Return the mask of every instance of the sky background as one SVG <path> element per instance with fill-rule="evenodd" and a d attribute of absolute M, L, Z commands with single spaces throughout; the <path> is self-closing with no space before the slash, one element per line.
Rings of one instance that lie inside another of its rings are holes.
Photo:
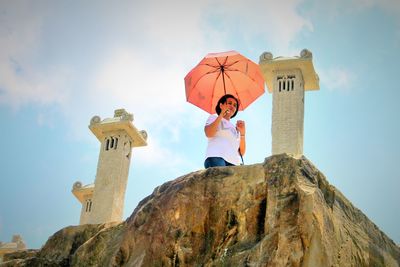
<path fill-rule="evenodd" d="M 399 112 L 400 86 L 400 4 L 398 0 L 348 0 L 320 1 L 284 0 L 278 1 L 232 0 L 208 1 L 40 1 L 0 0 L 0 184 L 0 241 L 9 242 L 13 234 L 21 234 L 29 248 L 40 248 L 53 233 L 66 226 L 79 224 L 81 205 L 71 192 L 73 182 L 94 183 L 100 144 L 87 127 L 94 114 L 103 119 L 113 117 L 114 109 L 123 108 L 134 115 L 134 126 L 148 132 L 148 147 L 134 148 L 126 194 L 124 218 L 130 216 L 139 201 L 151 193 L 155 187 L 193 171 L 202 170 L 206 143 L 203 128 L 208 114 L 185 101 L 184 77 L 207 53 L 235 50 L 257 63 L 261 54 L 269 50 L 274 56 L 298 56 L 305 47 L 313 53 L 314 66 L 320 78 L 320 91 L 305 92 L 304 154 L 327 178 L 342 193 L 396 243 L 400 244 L 400 170 L 399 166 L 400 136 Z M 272 95 L 267 92 L 234 119 L 246 120 L 247 150 L 244 160 L 246 164 L 262 163 L 271 153 L 271 123 Z"/>

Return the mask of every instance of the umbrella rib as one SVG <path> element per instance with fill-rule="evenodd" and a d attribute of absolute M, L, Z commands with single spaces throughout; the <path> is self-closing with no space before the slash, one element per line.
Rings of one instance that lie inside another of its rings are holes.
<path fill-rule="evenodd" d="M 220 73 L 222 73 L 223 84 L 224 90 L 224 95 L 226 95 L 226 91 L 225 78 L 225 69 L 226 63 L 228 59 L 228 56 L 226 56 L 223 64 L 222 65 L 219 61 L 217 57 L 216 60 L 220 66 Z M 218 80 L 218 77 L 217 78 Z"/>
<path fill-rule="evenodd" d="M 239 70 L 228 70 L 232 72 L 236 71 L 240 73 L 245 75 L 245 77 L 245 78 L 249 79 L 254 82 L 257 82 L 254 78 L 247 75 L 246 76 L 245 73 Z"/>
<path fill-rule="evenodd" d="M 242 61 L 244 60 L 237 60 L 237 61 L 230 63 L 232 64 L 226 65 L 225 64 L 226 69 L 230 71 L 236 70 L 234 69 L 229 68 L 231 67 L 237 63 L 241 62 Z M 248 66 L 248 61 L 246 61 L 247 66 Z M 247 69 L 247 67 L 245 68 Z"/>
<path fill-rule="evenodd" d="M 222 64 L 218 59 L 217 57 L 216 60 L 218 65 L 210 64 L 212 63 L 206 63 L 200 64 L 198 65 L 203 65 L 215 68 L 219 68 L 218 69 L 222 66 L 224 66 L 224 69 L 226 69 L 232 66 L 241 61 L 242 60 L 237 60 L 229 64 L 226 63 L 228 59 L 228 56 L 224 58 L 224 62 Z"/>
<path fill-rule="evenodd" d="M 243 104 L 240 101 L 239 93 L 238 93 L 239 91 L 235 85 L 235 82 L 234 84 L 233 80 L 229 74 L 230 73 L 226 73 L 226 76 L 229 80 L 230 81 L 233 88 L 234 89 L 233 92 L 236 93 L 236 96 L 239 101 L 239 106 L 242 106 L 243 108 Z M 254 79 L 246 75 L 245 74 L 245 78 L 249 79 L 255 83 L 256 83 L 258 82 Z M 241 73 L 243 72 L 238 71 Z"/>
<path fill-rule="evenodd" d="M 215 88 L 217 82 L 221 74 L 221 72 L 219 72 L 217 77 L 216 78 L 212 87 L 213 88 Z M 215 91 L 216 90 L 212 90 L 211 101 L 210 100 L 210 105 L 212 105 L 212 99 L 214 99 Z"/>
<path fill-rule="evenodd" d="M 239 103 L 240 106 L 241 104 L 239 100 L 239 96 L 238 91 L 232 79 L 228 73 L 226 73 L 227 78 L 228 78 L 231 83 L 234 90 L 233 91 L 235 94 L 236 92 L 236 98 L 238 99 Z"/>
<path fill-rule="evenodd" d="M 229 72 L 227 72 L 226 75 L 229 79 L 230 80 L 232 85 L 236 92 L 237 91 L 238 91 L 232 79 L 229 75 Z M 252 77 L 245 75 L 244 79 L 245 78 L 251 80 L 252 82 L 257 84 L 257 81 Z M 237 72 L 244 73 L 240 71 L 239 71 Z"/>
<path fill-rule="evenodd" d="M 221 66 L 223 65 L 219 62 L 218 58 L 215 58 L 215 59 L 220 67 Z M 225 62 L 226 62 L 226 61 L 225 60 Z"/>
<path fill-rule="evenodd" d="M 216 69 L 212 71 L 210 71 L 208 72 L 200 76 L 200 77 L 193 86 L 192 88 L 196 88 L 197 84 L 199 83 L 201 79 L 205 77 L 209 74 L 213 73 L 218 72 L 218 76 L 216 78 L 212 87 L 213 88 L 214 88 L 217 82 L 217 81 L 221 74 L 220 69 Z M 189 96 L 187 96 L 187 100 L 189 100 L 191 96 L 191 95 L 194 91 L 193 89 Z M 212 91 L 212 94 L 211 99 L 213 99 L 214 95 L 214 91 Z M 211 102 L 212 104 L 212 101 Z"/>
<path fill-rule="evenodd" d="M 217 70 L 210 71 L 206 73 L 205 73 L 199 77 L 199 78 L 195 83 L 193 86 L 193 88 L 195 88 L 202 78 L 203 78 L 209 74 L 214 73 L 219 71 L 219 69 L 215 69 Z M 189 96 L 188 96 L 187 99 L 191 97 Z"/>
<path fill-rule="evenodd" d="M 214 68 L 219 69 L 220 65 L 214 65 L 210 63 L 203 63 L 198 65 L 199 66 L 208 66 Z"/>
<path fill-rule="evenodd" d="M 243 70 L 235 69 L 225 68 L 225 70 L 234 72 L 235 71 L 236 71 L 245 75 L 245 77 L 246 77 L 254 82 L 256 82 L 256 80 L 251 76 L 247 75 L 247 73 L 242 71 Z M 241 60 L 238 60 L 233 63 L 229 65 L 229 67 L 239 62 Z M 246 71 L 248 70 L 248 62 L 247 60 Z"/>
<path fill-rule="evenodd" d="M 233 62 L 230 64 L 226 64 L 225 62 L 224 66 L 226 67 L 230 67 L 241 61 L 242 60 L 238 60 Z"/>

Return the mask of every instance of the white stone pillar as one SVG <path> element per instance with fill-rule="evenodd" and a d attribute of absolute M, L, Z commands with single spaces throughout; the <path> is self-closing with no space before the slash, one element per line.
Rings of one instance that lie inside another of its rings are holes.
<path fill-rule="evenodd" d="M 123 109 L 115 110 L 114 117 L 101 120 L 99 116 L 94 116 L 90 122 L 89 128 L 101 143 L 95 183 L 84 186 L 79 182 L 73 184 L 72 192 L 82 205 L 80 221 L 80 224 L 93 224 L 122 221 L 126 189 L 129 172 L 132 148 L 140 146 L 146 146 L 147 133 L 136 129 L 132 123 L 133 119 L 133 115 L 128 113 Z"/>
<path fill-rule="evenodd" d="M 92 213 L 93 200 L 94 184 L 91 184 L 83 186 L 81 182 L 78 181 L 73 184 L 72 192 L 82 205 L 81 210 L 80 221 L 80 225 L 87 224 L 88 224 Z"/>
<path fill-rule="evenodd" d="M 144 131 L 138 131 L 132 123 L 133 119 L 133 115 L 128 113 L 125 110 L 121 109 L 115 111 L 114 118 L 101 120 L 98 116 L 94 116 L 91 121 L 89 128 L 96 136 L 101 143 L 94 190 L 92 208 L 92 213 L 89 219 L 89 224 L 122 221 L 126 188 L 131 157 L 131 152 L 133 147 L 146 146 L 147 133 Z"/>
<path fill-rule="evenodd" d="M 286 153 L 298 158 L 303 155 L 304 110 L 304 99 L 306 90 L 319 90 L 319 79 L 314 69 L 312 62 L 312 54 L 307 50 L 302 50 L 300 57 L 281 57 L 273 58 L 271 53 L 267 52 L 260 55 L 260 67 L 267 85 L 268 91 L 273 94 L 272 123 L 272 155 Z"/>

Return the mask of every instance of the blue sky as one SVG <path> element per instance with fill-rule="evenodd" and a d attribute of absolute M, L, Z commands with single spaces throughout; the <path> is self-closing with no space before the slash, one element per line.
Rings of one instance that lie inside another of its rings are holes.
<path fill-rule="evenodd" d="M 115 109 L 124 108 L 133 115 L 136 128 L 147 130 L 148 147 L 134 148 L 126 195 L 124 218 L 129 216 L 139 201 L 151 193 L 156 186 L 190 172 L 202 169 L 206 142 L 203 126 L 208 114 L 185 101 L 183 77 L 208 53 L 236 50 L 257 63 L 260 55 L 267 50 L 275 56 L 297 56 L 304 47 L 313 53 L 314 66 L 320 78 L 320 90 L 307 92 L 305 100 L 304 153 L 326 176 L 329 182 L 337 188 L 395 242 L 400 244 L 400 220 L 399 205 L 400 171 L 398 163 L 400 127 L 399 123 L 400 73 L 400 5 L 397 0 L 363 0 L 309 1 L 294 0 L 270 1 L 154 1 L 14 1 L 2 0 L 0 4 L 0 147 L 0 241 L 9 242 L 13 234 L 21 233 L 29 248 L 40 248 L 48 237 L 61 228 L 79 223 L 80 205 L 71 192 L 73 182 L 80 180 L 83 184 L 94 183 L 100 144 L 87 127 L 94 114 L 104 118 L 112 117 Z M 271 122 L 272 96 L 266 92 L 252 105 L 236 117 L 246 121 L 247 135 L 247 151 L 244 159 L 246 164 L 260 163 L 271 154 Z"/>

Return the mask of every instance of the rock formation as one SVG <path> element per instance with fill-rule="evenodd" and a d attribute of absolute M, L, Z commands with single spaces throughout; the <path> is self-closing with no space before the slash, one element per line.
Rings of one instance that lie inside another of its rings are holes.
<path fill-rule="evenodd" d="M 337 189 L 330 185 L 322 173 L 317 170 L 306 158 L 295 159 L 286 155 L 277 155 L 267 158 L 264 163 L 246 166 L 220 167 L 193 172 L 157 187 L 151 195 L 141 201 L 133 213 L 125 222 L 118 224 L 87 225 L 66 227 L 53 235 L 39 252 L 23 259 L 17 259 L 7 254 L 8 261 L 0 266 L 277 266 L 400 266 L 400 248 L 359 210 L 352 205 Z"/>

